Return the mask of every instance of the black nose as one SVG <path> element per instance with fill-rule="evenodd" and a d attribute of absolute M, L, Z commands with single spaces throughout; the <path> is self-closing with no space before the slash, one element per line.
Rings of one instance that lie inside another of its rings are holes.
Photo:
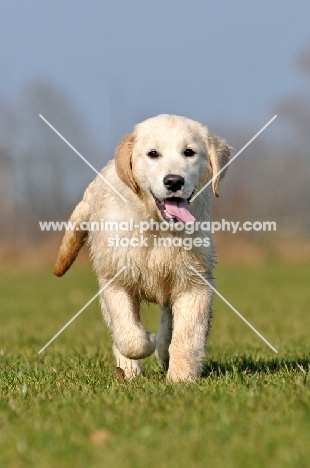
<path fill-rule="evenodd" d="M 164 177 L 163 182 L 165 186 L 167 189 L 173 191 L 171 192 L 175 192 L 181 189 L 181 188 L 184 184 L 184 179 L 182 176 L 173 174 L 169 174 Z"/>

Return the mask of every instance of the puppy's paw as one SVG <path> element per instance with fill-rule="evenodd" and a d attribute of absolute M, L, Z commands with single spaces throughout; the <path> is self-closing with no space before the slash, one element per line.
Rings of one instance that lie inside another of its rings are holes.
<path fill-rule="evenodd" d="M 117 377 L 120 379 L 130 379 L 137 376 L 141 374 L 140 362 L 137 360 L 128 359 L 128 358 L 122 355 L 116 345 L 114 343 L 113 349 L 116 361 L 117 368 L 116 369 Z"/>
<path fill-rule="evenodd" d="M 185 382 L 190 383 L 195 382 L 198 376 L 198 374 L 197 369 L 193 368 L 186 362 L 174 362 L 170 361 L 169 367 L 167 375 L 167 381 L 170 382 Z"/>
<path fill-rule="evenodd" d="M 116 370 L 117 379 L 120 380 L 131 379 L 141 375 L 141 370 L 139 365 L 137 366 L 125 367 L 125 369 L 121 368 L 122 367 L 117 367 Z"/>

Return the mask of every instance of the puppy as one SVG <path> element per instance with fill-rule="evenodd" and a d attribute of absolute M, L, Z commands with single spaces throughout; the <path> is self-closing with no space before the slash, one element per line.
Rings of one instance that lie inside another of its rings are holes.
<path fill-rule="evenodd" d="M 62 276 L 71 265 L 83 244 L 87 240 L 100 288 L 104 288 L 99 298 L 103 316 L 112 334 L 113 348 L 117 366 L 121 368 L 128 379 L 141 373 L 139 360 L 155 352 L 159 365 L 167 370 L 168 381 L 192 381 L 200 374 L 205 356 L 206 342 L 211 316 L 212 290 L 200 275 L 213 285 L 214 249 L 211 234 L 202 229 L 201 223 L 210 221 L 209 211 L 211 190 L 218 197 L 218 184 L 225 172 L 218 173 L 229 161 L 231 148 L 221 139 L 211 134 L 206 126 L 187 118 L 173 115 L 160 115 L 140 123 L 124 138 L 116 149 L 115 156 L 101 172 L 104 180 L 98 176 L 87 188 L 83 198 L 72 213 L 70 221 L 75 223 L 75 231 L 66 231 L 60 248 L 54 271 L 57 276 Z M 158 332 L 156 336 L 146 331 L 140 320 L 139 309 L 141 299 L 160 305 L 160 319 Z M 212 183 L 191 202 L 191 198 L 213 177 Z M 100 223 L 109 223 L 109 229 L 90 229 Z M 145 231 L 145 225 L 154 226 Z M 125 265 L 124 271 L 114 278 Z"/>

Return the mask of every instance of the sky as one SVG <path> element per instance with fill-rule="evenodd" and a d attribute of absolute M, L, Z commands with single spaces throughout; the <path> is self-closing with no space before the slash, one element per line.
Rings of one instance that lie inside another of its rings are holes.
<path fill-rule="evenodd" d="M 170 113 L 187 116 L 215 128 L 223 124 L 251 125 L 257 132 L 274 114 L 274 103 L 279 99 L 297 90 L 304 82 L 295 65 L 296 55 L 310 43 L 310 0 L 229 1 L 185 0 L 130 0 L 75 1 L 71 0 L 30 0 L 26 2 L 2 0 L 0 8 L 2 18 L 0 32 L 0 101 L 19 101 L 23 89 L 34 80 L 46 80 L 52 83 L 73 101 L 95 138 L 102 146 L 110 150 L 127 131 L 137 122 L 160 113 Z"/>

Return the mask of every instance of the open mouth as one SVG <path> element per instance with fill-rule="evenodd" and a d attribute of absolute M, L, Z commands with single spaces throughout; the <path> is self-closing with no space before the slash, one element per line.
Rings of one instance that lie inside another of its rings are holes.
<path fill-rule="evenodd" d="M 162 218 L 166 221 L 172 221 L 176 222 L 179 221 L 183 223 L 192 223 L 196 220 L 194 216 L 190 213 L 189 208 L 189 203 L 194 191 L 188 199 L 176 197 L 167 198 L 163 200 L 160 200 L 151 192 L 154 199 L 157 207 L 160 212 Z"/>

